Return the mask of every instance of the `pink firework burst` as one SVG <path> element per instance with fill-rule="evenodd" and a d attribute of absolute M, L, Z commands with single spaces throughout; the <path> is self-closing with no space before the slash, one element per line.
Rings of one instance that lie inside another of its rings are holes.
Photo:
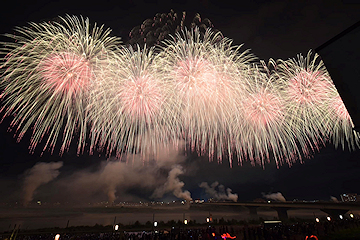
<path fill-rule="evenodd" d="M 246 53 L 242 54 L 238 50 L 231 47 L 231 41 L 224 39 L 216 42 L 217 36 L 207 31 L 204 38 L 200 38 L 200 32 L 196 29 L 190 31 L 186 31 L 181 34 L 177 34 L 173 41 L 166 41 L 162 52 L 156 57 L 159 61 L 159 71 L 166 81 L 173 85 L 171 89 L 174 101 L 174 111 L 175 135 L 181 139 L 185 139 L 185 147 L 200 155 L 208 155 L 210 160 L 216 158 L 221 162 L 223 156 L 228 155 L 231 166 L 231 157 L 233 150 L 233 142 L 236 134 L 234 130 L 239 106 L 237 106 L 238 100 L 241 96 L 240 92 L 243 92 L 243 84 L 240 78 L 240 71 L 249 59 Z"/>
<path fill-rule="evenodd" d="M 161 81 L 154 70 L 153 61 L 153 49 L 143 49 L 143 51 L 123 48 L 111 58 L 104 60 L 104 64 L 100 65 L 94 84 L 89 101 L 88 115 L 91 123 L 91 134 L 92 142 L 90 148 L 92 152 L 95 148 L 106 149 L 109 156 L 113 153 L 120 157 L 124 152 L 131 153 L 138 153 L 143 156 L 154 153 L 154 149 L 168 141 L 169 135 L 168 119 L 172 117 L 172 110 L 169 106 L 169 92 L 166 81 Z"/>
<path fill-rule="evenodd" d="M 217 80 L 216 71 L 211 63 L 202 58 L 192 58 L 190 57 L 185 60 L 180 60 L 175 67 L 175 73 L 176 87 L 179 92 L 183 97 L 183 101 L 193 101 L 200 102 L 197 100 L 203 101 L 212 102 L 217 99 L 213 96 L 216 92 Z"/>
<path fill-rule="evenodd" d="M 323 73 L 319 71 L 314 72 L 305 70 L 301 70 L 301 71 L 293 76 L 289 81 L 288 90 L 288 94 L 291 99 L 299 104 L 309 104 L 318 103 L 322 101 L 326 100 L 330 87 L 330 85 Z"/>
<path fill-rule="evenodd" d="M 274 123 L 283 120 L 284 113 L 283 110 L 283 103 L 279 96 L 276 95 L 269 92 L 264 88 L 259 91 L 259 92 L 251 94 L 247 98 L 244 103 L 244 115 L 250 123 L 255 127 L 268 127 Z"/>
<path fill-rule="evenodd" d="M 241 117 L 236 120 L 236 125 L 235 129 L 238 133 L 235 143 L 238 154 L 241 162 L 243 158 L 250 160 L 253 165 L 257 164 L 262 165 L 269 161 L 270 157 L 274 159 L 277 165 L 281 165 L 285 160 L 290 166 L 294 160 L 293 153 L 298 151 L 296 144 L 293 140 L 293 132 L 285 119 L 286 113 L 285 103 L 277 87 L 269 76 L 257 68 L 251 69 L 247 72 L 249 78 L 246 93 L 242 97 L 239 106 Z"/>
<path fill-rule="evenodd" d="M 94 80 L 93 74 L 98 62 L 114 50 L 119 42 L 119 38 L 109 36 L 111 30 L 96 26 L 92 27 L 88 19 L 66 16 L 65 18 L 59 17 L 57 21 L 52 21 L 40 23 L 30 23 L 30 27 L 22 27 L 17 29 L 17 34 L 8 34 L 14 41 L 3 49 L 7 54 L 6 61 L 2 66 L 4 70 L 4 80 L 0 84 L 4 90 L 5 106 L 4 116 L 14 116 L 12 127 L 16 125 L 20 139 L 28 130 L 32 129 L 32 134 L 30 146 L 30 151 L 33 152 L 36 146 L 44 139 L 44 148 L 53 151 L 55 146 L 60 143 L 60 155 L 69 148 L 76 135 L 78 139 L 78 150 L 79 154 L 84 149 L 87 130 L 87 122 L 85 109 L 88 101 L 90 92 L 89 83 Z M 61 135 L 62 141 L 58 141 Z"/>
<path fill-rule="evenodd" d="M 283 80 L 284 88 L 284 95 L 286 99 L 287 117 L 287 121 L 292 125 L 292 129 L 296 132 L 295 134 L 296 140 L 301 147 L 303 155 L 309 156 L 320 149 L 329 140 L 330 130 L 333 124 L 333 119 L 330 113 L 334 111 L 328 107 L 332 100 L 333 95 L 333 86 L 330 78 L 322 61 L 319 60 L 317 54 L 313 55 L 310 50 L 305 58 L 300 54 L 297 59 L 290 59 L 286 61 L 279 60 L 280 64 L 276 66 L 276 74 L 278 74 L 280 81 Z"/>
<path fill-rule="evenodd" d="M 129 116 L 135 119 L 143 119 L 147 122 L 150 123 L 157 113 L 159 113 L 161 107 L 163 103 L 163 97 L 160 91 L 160 87 L 152 77 L 147 75 L 142 75 L 144 76 L 137 77 L 133 80 L 128 82 L 122 86 L 119 95 L 123 110 L 127 116 Z"/>
<path fill-rule="evenodd" d="M 46 88 L 51 88 L 54 92 L 64 94 L 75 94 L 83 90 L 85 86 L 89 85 L 91 74 L 91 69 L 87 60 L 81 56 L 74 53 L 66 52 L 52 54 L 47 57 L 40 63 L 39 70 L 45 80 L 44 84 Z"/>

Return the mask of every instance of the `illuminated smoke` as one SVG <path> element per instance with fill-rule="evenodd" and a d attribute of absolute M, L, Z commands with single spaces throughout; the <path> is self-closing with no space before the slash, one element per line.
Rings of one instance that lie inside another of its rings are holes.
<path fill-rule="evenodd" d="M 118 199 L 133 201 L 139 199 L 127 190 L 134 189 L 141 189 L 142 192 L 154 192 L 153 198 L 160 198 L 167 193 L 172 193 L 177 198 L 190 200 L 191 198 L 189 191 L 182 191 L 184 183 L 179 180 L 178 176 L 184 173 L 180 165 L 185 159 L 176 148 L 165 147 L 157 150 L 163 154 L 157 154 L 153 158 L 145 159 L 139 154 L 129 154 L 121 160 L 113 158 L 102 162 L 99 167 L 95 170 L 86 169 L 76 172 L 72 175 L 59 181 L 57 187 L 68 191 L 68 196 L 79 196 L 74 200 L 80 202 L 84 199 L 94 198 L 94 196 L 107 197 L 109 204 L 113 204 Z"/>
<path fill-rule="evenodd" d="M 337 198 L 333 196 L 330 196 L 330 201 L 333 202 L 339 202 Z"/>
<path fill-rule="evenodd" d="M 170 172 L 169 172 L 167 180 L 164 185 L 163 185 L 158 188 L 156 188 L 152 196 L 154 198 L 159 198 L 163 197 L 163 195 L 169 192 L 173 193 L 175 197 L 189 201 L 192 200 L 190 192 L 186 190 L 182 190 L 183 186 L 184 186 L 184 182 L 180 181 L 178 177 L 180 175 L 184 173 L 183 168 L 179 165 L 174 165 Z"/>
<path fill-rule="evenodd" d="M 273 193 L 267 194 L 262 193 L 263 197 L 269 200 L 272 200 L 282 202 L 286 202 L 286 200 L 284 196 L 283 197 L 282 193 L 278 192 L 277 193 Z"/>
<path fill-rule="evenodd" d="M 52 162 L 48 163 L 42 162 L 40 162 L 35 164 L 32 168 L 26 170 L 25 175 L 23 188 L 24 192 L 24 206 L 27 206 L 29 202 L 33 200 L 33 196 L 35 192 L 35 191 L 38 187 L 51 181 L 55 179 L 61 173 L 57 170 L 62 167 L 63 163 L 64 162 Z"/>
<path fill-rule="evenodd" d="M 215 182 L 210 185 L 212 186 L 209 186 L 207 182 L 203 182 L 199 185 L 200 187 L 205 189 L 206 194 L 210 196 L 209 197 L 213 198 L 216 200 L 230 200 L 236 202 L 237 202 L 238 196 L 238 194 L 234 194 L 230 188 L 227 188 L 225 192 L 225 186 L 218 183 L 220 182 L 215 181 Z M 218 190 L 215 189 L 218 188 Z"/>

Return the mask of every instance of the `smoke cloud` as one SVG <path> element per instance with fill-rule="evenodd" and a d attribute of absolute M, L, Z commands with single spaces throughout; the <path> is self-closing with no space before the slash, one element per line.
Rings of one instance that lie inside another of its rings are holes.
<path fill-rule="evenodd" d="M 183 168 L 179 165 L 174 165 L 170 172 L 169 172 L 167 180 L 164 185 L 160 186 L 161 187 L 156 188 L 152 196 L 154 198 L 161 198 L 166 193 L 171 192 L 173 193 L 175 197 L 189 201 L 192 200 L 190 192 L 186 190 L 184 192 L 182 189 L 184 185 L 184 183 L 183 182 L 179 180 L 178 176 L 184 173 Z"/>
<path fill-rule="evenodd" d="M 236 202 L 237 202 L 238 196 L 237 194 L 233 194 L 231 189 L 229 188 L 226 189 L 226 192 L 224 185 L 220 185 L 219 182 L 215 181 L 215 182 L 211 184 L 211 186 L 206 182 L 202 182 L 199 186 L 202 188 L 204 188 L 207 195 L 209 195 L 209 197 L 213 198 L 216 200 L 230 200 Z M 216 188 L 217 186 L 218 190 L 216 190 Z"/>
<path fill-rule="evenodd" d="M 88 170 L 84 170 L 76 173 L 68 179 L 66 179 L 64 184 L 66 185 L 70 182 L 72 182 L 70 191 L 74 193 L 78 192 L 89 197 L 99 192 L 106 195 L 109 203 L 113 203 L 115 200 L 117 191 L 121 189 L 126 189 L 132 186 L 147 187 L 153 185 L 155 180 L 152 171 L 143 171 L 136 160 L 132 165 L 122 161 L 117 160 L 115 161 L 106 161 L 102 162 L 99 168 L 94 172 Z"/>
<path fill-rule="evenodd" d="M 284 196 L 283 197 L 282 193 L 278 192 L 277 193 L 273 193 L 267 194 L 262 193 L 263 197 L 269 200 L 272 200 L 282 202 L 286 202 L 286 200 Z"/>
<path fill-rule="evenodd" d="M 180 164 L 185 161 L 185 157 L 175 148 L 166 147 L 163 151 L 157 151 L 159 154 L 149 159 L 139 155 L 129 155 L 121 160 L 117 159 L 112 159 L 102 162 L 96 169 L 92 168 L 85 169 L 78 171 L 67 177 L 57 182 L 57 188 L 65 189 L 67 198 L 74 196 L 77 198 L 70 201 L 84 202 L 96 198 L 98 200 L 102 199 L 106 196 L 110 204 L 119 199 L 123 201 L 132 201 L 143 200 L 137 195 L 145 194 L 154 198 L 160 198 L 169 193 L 173 194 L 177 198 L 191 200 L 191 195 L 189 191 L 183 190 L 184 184 L 179 178 L 184 172 Z M 133 189 L 138 189 L 139 193 L 133 191 Z"/>
<path fill-rule="evenodd" d="M 339 201 L 336 197 L 332 196 L 330 196 L 330 201 L 333 202 L 339 202 Z"/>
<path fill-rule="evenodd" d="M 35 192 L 38 187 L 51 181 L 56 178 L 57 178 L 60 173 L 58 169 L 62 167 L 63 166 L 63 162 L 52 162 L 48 163 L 42 162 L 38 162 L 31 168 L 25 171 L 24 184 L 23 183 L 24 199 L 24 206 L 27 206 L 29 202 L 33 200 L 33 196 Z"/>

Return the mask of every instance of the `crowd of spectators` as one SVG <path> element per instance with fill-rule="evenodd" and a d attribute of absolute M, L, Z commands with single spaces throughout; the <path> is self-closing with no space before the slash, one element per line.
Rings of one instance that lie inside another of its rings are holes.
<path fill-rule="evenodd" d="M 113 240 L 117 239 L 124 240 L 224 240 L 236 237 L 236 240 L 279 240 L 283 239 L 290 240 L 299 240 L 310 239 L 316 235 L 319 239 L 326 239 L 327 236 L 345 229 L 352 229 L 360 227 L 360 220 L 354 219 L 345 219 L 336 221 L 308 222 L 285 224 L 281 223 L 269 226 L 265 224 L 255 225 L 237 225 L 209 226 L 203 227 L 193 226 L 192 228 L 178 227 L 173 227 L 169 229 L 157 229 L 145 231 L 120 231 L 122 230 L 107 232 L 93 232 L 81 233 L 77 232 L 69 233 L 64 232 L 60 234 L 59 240 Z M 0 240 L 54 240 L 57 233 L 39 233 L 41 234 L 12 232 L 8 233 L 0 234 Z"/>

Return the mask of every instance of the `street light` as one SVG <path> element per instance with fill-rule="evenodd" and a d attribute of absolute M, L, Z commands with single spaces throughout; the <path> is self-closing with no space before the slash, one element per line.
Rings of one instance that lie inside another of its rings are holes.
<path fill-rule="evenodd" d="M 207 223 L 211 222 L 210 221 L 209 217 L 207 217 L 206 220 Z"/>
<path fill-rule="evenodd" d="M 315 221 L 319 223 L 320 222 L 319 218 L 314 219 L 317 220 Z"/>
<path fill-rule="evenodd" d="M 338 216 L 340 217 L 338 218 L 343 219 L 343 216 L 341 215 Z"/>
<path fill-rule="evenodd" d="M 115 225 L 114 228 L 115 231 L 118 231 L 119 227 L 119 225 Z"/>
<path fill-rule="evenodd" d="M 154 221 L 154 227 L 157 227 L 158 223 L 157 221 Z"/>
<path fill-rule="evenodd" d="M 354 217 L 353 213 L 350 213 L 350 217 L 353 218 L 354 218 Z"/>
<path fill-rule="evenodd" d="M 186 225 L 188 224 L 188 220 L 186 218 L 184 221 L 185 226 Z"/>
<path fill-rule="evenodd" d="M 60 234 L 56 234 L 54 240 L 59 240 L 60 236 Z"/>
<path fill-rule="evenodd" d="M 331 219 L 329 215 L 327 218 L 328 221 L 331 221 Z"/>

